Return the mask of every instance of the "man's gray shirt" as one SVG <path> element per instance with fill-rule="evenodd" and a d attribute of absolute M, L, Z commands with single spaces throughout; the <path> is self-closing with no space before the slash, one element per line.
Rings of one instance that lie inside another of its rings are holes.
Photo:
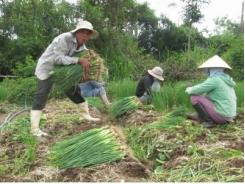
<path fill-rule="evenodd" d="M 49 78 L 53 70 L 55 64 L 56 65 L 67 65 L 74 64 L 78 63 L 79 59 L 78 57 L 72 57 L 72 55 L 76 52 L 81 52 L 81 51 L 86 49 L 86 46 L 84 45 L 77 49 L 77 41 L 75 35 L 74 35 L 70 32 L 66 32 L 56 37 L 43 53 L 39 59 L 36 67 L 35 74 L 39 80 L 45 80 Z"/>

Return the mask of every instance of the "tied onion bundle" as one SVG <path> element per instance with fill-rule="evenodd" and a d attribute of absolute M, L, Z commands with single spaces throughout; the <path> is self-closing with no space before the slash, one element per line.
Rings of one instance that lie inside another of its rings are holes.
<path fill-rule="evenodd" d="M 74 64 L 70 65 L 66 65 L 66 66 L 62 65 L 56 66 L 54 67 L 53 76 L 54 84 L 59 88 L 65 91 L 69 90 L 72 86 L 76 86 L 77 85 L 81 82 L 83 81 L 83 70 L 80 64 Z M 90 64 L 89 75 L 89 80 L 95 80 L 99 82 L 101 82 L 107 80 L 108 76 L 108 70 L 104 64 L 104 61 L 95 51 L 91 50 L 85 50 L 85 51 L 78 53 L 74 54 L 74 57 L 85 58 L 83 59 L 88 59 Z"/>
<path fill-rule="evenodd" d="M 159 120 L 150 124 L 146 125 L 145 128 L 162 129 L 174 129 L 180 126 L 183 121 L 185 120 L 185 108 L 183 107 L 179 107 L 168 113 Z"/>
<path fill-rule="evenodd" d="M 81 58 L 88 59 L 90 64 L 89 76 L 89 80 L 94 80 L 99 82 L 106 81 L 108 78 L 108 70 L 106 66 L 104 65 L 104 61 L 94 50 L 90 49 L 88 50 L 86 50 L 80 53 L 78 53 L 74 56 Z"/>
<path fill-rule="evenodd" d="M 82 133 L 77 135 L 72 138 L 63 141 L 58 143 L 52 148 L 50 158 L 53 163 L 60 168 L 63 169 L 65 168 L 84 167 L 92 166 L 104 163 L 108 163 L 114 161 L 122 159 L 124 155 L 120 149 L 120 147 L 117 143 L 115 138 L 110 130 L 103 128 L 95 128 Z"/>
<path fill-rule="evenodd" d="M 70 89 L 73 86 L 75 86 L 80 83 L 81 79 L 83 75 L 83 71 L 81 66 L 78 64 L 74 64 L 72 65 L 65 66 L 59 65 L 61 66 L 55 66 L 53 73 L 53 80 L 55 85 L 62 90 L 66 91 Z"/>
<path fill-rule="evenodd" d="M 113 118 L 117 118 L 125 114 L 125 113 L 135 111 L 141 104 L 141 103 L 137 97 L 135 96 L 129 96 L 131 97 L 126 97 L 121 99 L 117 101 L 112 104 L 110 110 L 110 114 Z"/>

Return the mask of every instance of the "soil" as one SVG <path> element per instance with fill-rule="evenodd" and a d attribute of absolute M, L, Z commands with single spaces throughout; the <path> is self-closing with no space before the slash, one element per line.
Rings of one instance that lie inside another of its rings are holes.
<path fill-rule="evenodd" d="M 72 182 L 111 182 L 111 181 L 115 182 L 128 181 L 132 182 L 141 181 L 149 175 L 149 170 L 134 157 L 132 151 L 126 146 L 126 140 L 120 127 L 107 116 L 103 114 L 97 109 L 93 107 L 90 108 L 90 114 L 94 117 L 100 117 L 101 121 L 97 123 L 92 123 L 78 120 L 78 123 L 74 123 L 70 125 L 63 122 L 57 122 L 57 117 L 64 114 L 70 114 L 79 115 L 79 108 L 68 101 L 50 101 L 44 111 L 47 123 L 42 129 L 43 131 L 48 133 L 48 137 L 43 137 L 39 139 L 39 143 L 37 149 L 37 157 L 31 167 L 30 171 L 26 176 L 22 177 L 6 175 L 0 178 L 0 181 L 5 182 L 13 182 L 11 181 L 26 182 L 34 181 L 43 182 L 52 182 L 54 181 L 63 182 L 67 181 Z M 48 155 L 50 146 L 51 146 L 58 141 L 90 129 L 98 127 L 103 127 L 105 126 L 109 126 L 117 136 L 123 147 L 126 154 L 125 158 L 118 162 L 111 163 L 87 168 L 75 168 L 63 170 L 59 170 L 53 167 L 49 166 L 46 159 Z M 24 146 L 19 143 L 15 143 L 7 141 L 13 135 L 2 134 L 0 140 L 1 150 L 5 149 L 5 153 L 9 159 L 15 159 L 16 152 L 20 152 L 24 150 Z M 3 117 L 7 114 L 0 114 Z"/>
<path fill-rule="evenodd" d="M 226 146 L 228 148 L 230 148 L 242 151 L 243 153 L 244 151 L 244 139 L 242 136 L 241 140 L 237 140 L 233 142 L 229 142 Z"/>
<path fill-rule="evenodd" d="M 4 120 L 6 118 L 6 114 L 0 112 L 0 126 L 1 124 Z"/>
<path fill-rule="evenodd" d="M 175 158 L 170 160 L 170 161 L 165 162 L 163 165 L 165 169 L 177 168 L 182 165 L 188 161 L 189 161 L 190 158 L 186 156 L 179 156 Z"/>
<path fill-rule="evenodd" d="M 233 167 L 238 168 L 243 168 L 244 166 L 244 160 L 241 158 L 233 158 L 229 160 L 228 161 L 227 166 L 233 168 Z"/>
<path fill-rule="evenodd" d="M 146 112 L 145 110 L 140 109 L 133 112 L 127 114 L 127 115 L 120 118 L 119 118 L 117 123 L 122 126 L 126 126 L 135 125 L 139 126 L 143 125 L 147 123 L 153 122 L 159 119 L 162 114 L 152 110 Z"/>
<path fill-rule="evenodd" d="M 117 120 L 113 120 L 104 112 L 92 107 L 90 109 L 91 116 L 101 118 L 101 121 L 97 123 L 92 123 L 80 120 L 79 117 L 80 112 L 78 106 L 68 101 L 69 100 L 60 101 L 50 100 L 44 112 L 46 116 L 46 123 L 42 130 L 48 133 L 49 136 L 40 138 L 37 150 L 37 157 L 31 167 L 29 172 L 24 176 L 14 176 L 8 173 L 5 175 L 0 177 L 0 182 L 11 182 L 15 181 L 22 182 L 90 182 L 140 182 L 147 180 L 150 176 L 153 169 L 153 162 L 142 163 L 134 157 L 133 152 L 127 145 L 126 139 L 122 130 L 123 127 L 134 126 L 140 126 L 158 120 L 162 114 L 151 110 L 146 110 L 140 109 L 133 113 L 130 113 Z M 55 143 L 66 138 L 87 130 L 98 127 L 103 127 L 108 126 L 116 136 L 126 154 L 125 158 L 116 162 L 85 168 L 74 168 L 59 170 L 51 166 L 47 161 L 47 157 L 51 146 Z M 212 147 L 230 148 L 242 151 L 244 151 L 244 137 L 234 137 L 221 134 L 216 142 L 208 143 L 206 141 L 206 135 L 205 133 L 198 136 L 194 141 L 199 148 L 204 150 L 204 149 Z M 12 135 L 3 132 L 0 137 L 0 156 L 8 156 L 9 160 L 15 158 L 16 153 L 21 152 L 26 148 L 20 143 L 11 141 Z M 171 159 L 164 162 L 163 167 L 165 169 L 174 169 L 180 167 L 191 159 L 190 157 L 186 155 L 186 144 L 175 149 L 170 155 Z M 226 161 L 228 167 L 243 168 L 244 166 L 242 158 L 233 158 Z M 164 140 L 168 140 L 176 141 L 176 135 L 168 132 L 164 133 L 158 138 Z M 0 122 L 8 113 L 0 113 Z M 180 134 L 186 134 L 183 128 L 183 132 L 179 131 Z M 66 117 L 62 122 L 63 116 Z M 1 153 L 5 153 L 5 155 L 1 155 Z"/>

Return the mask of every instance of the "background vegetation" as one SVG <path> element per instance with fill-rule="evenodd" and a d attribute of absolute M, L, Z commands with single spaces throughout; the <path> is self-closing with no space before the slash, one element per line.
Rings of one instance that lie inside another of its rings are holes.
<path fill-rule="evenodd" d="M 100 34 L 99 38 L 90 42 L 88 47 L 94 49 L 106 59 L 110 74 L 110 79 L 137 78 L 142 75 L 143 71 L 156 65 L 162 65 L 165 71 L 165 76 L 167 80 L 174 80 L 198 78 L 198 74 L 194 72 L 197 65 L 209 57 L 218 54 L 224 58 L 233 68 L 232 75 L 236 80 L 243 80 L 243 34 L 242 25 L 232 22 L 224 17 L 216 20 L 216 24 L 219 30 L 225 30 L 213 36 L 205 37 L 193 26 L 193 23 L 199 22 L 203 16 L 201 12 L 201 5 L 207 3 L 206 1 L 194 0 L 183 0 L 185 3 L 183 18 L 184 24 L 177 26 L 165 16 L 157 17 L 147 4 L 139 4 L 134 0 L 126 0 L 122 1 L 110 0 L 101 1 L 97 0 L 81 0 L 75 5 L 63 0 L 57 0 L 53 1 L 47 0 L 24 0 L 6 1 L 0 1 L 0 42 L 1 46 L 0 51 L 0 74 L 5 75 L 13 74 L 22 77 L 28 77 L 33 76 L 35 66 L 39 57 L 54 37 L 61 33 L 68 31 L 74 28 L 77 21 L 82 18 L 91 21 Z M 193 4 L 197 5 L 193 9 Z"/>

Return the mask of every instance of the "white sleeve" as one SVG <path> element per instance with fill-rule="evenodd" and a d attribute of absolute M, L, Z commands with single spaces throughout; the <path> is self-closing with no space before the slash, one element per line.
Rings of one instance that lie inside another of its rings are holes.
<path fill-rule="evenodd" d="M 68 52 L 69 54 L 69 49 L 68 44 L 65 38 L 66 37 L 61 37 L 54 41 L 56 42 L 54 48 L 53 47 L 54 58 L 55 64 L 66 65 L 74 64 L 78 63 L 79 59 L 80 58 L 76 57 L 67 56 Z"/>

